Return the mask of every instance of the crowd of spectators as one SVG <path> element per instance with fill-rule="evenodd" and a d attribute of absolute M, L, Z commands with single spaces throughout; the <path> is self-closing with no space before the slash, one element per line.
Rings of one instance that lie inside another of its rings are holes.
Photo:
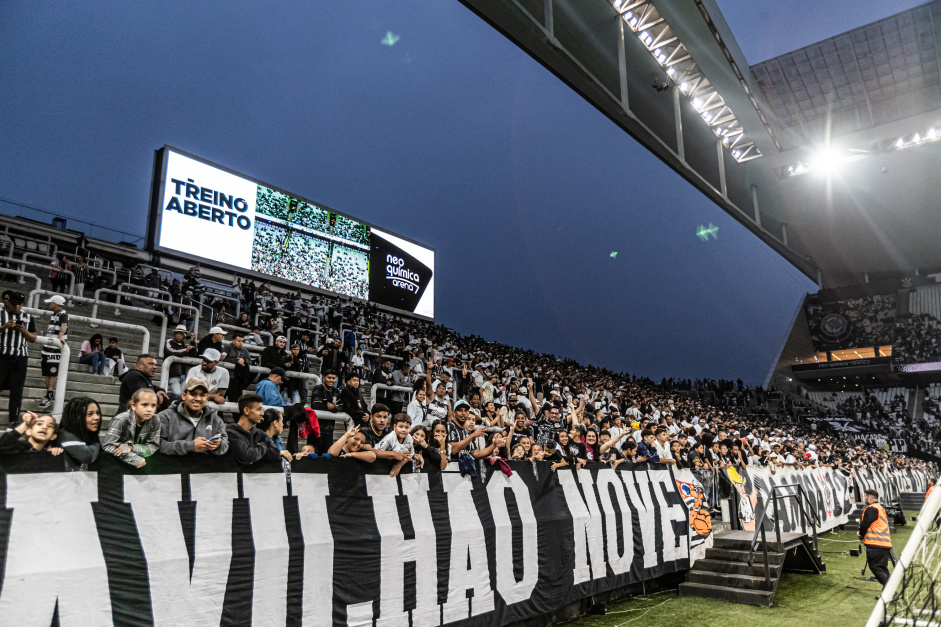
<path fill-rule="evenodd" d="M 818 351 L 837 349 L 880 346 L 893 344 L 895 333 L 896 299 L 894 295 L 875 295 L 858 298 L 822 303 L 816 300 L 807 301 L 805 311 L 815 346 Z M 843 331 L 838 324 L 833 328 L 824 328 L 820 325 L 831 312 L 842 315 L 848 324 Z"/>
<path fill-rule="evenodd" d="M 660 463 L 690 469 L 707 489 L 707 505 L 714 508 L 723 488 L 715 478 L 724 468 L 755 466 L 771 468 L 815 466 L 852 467 L 926 467 L 925 462 L 849 444 L 837 434 L 819 433 L 809 425 L 786 421 L 763 408 L 763 389 L 750 390 L 742 381 L 696 380 L 651 380 L 465 335 L 427 321 L 392 317 L 361 301 L 278 292 L 266 284 L 236 281 L 246 315 L 235 323 L 243 329 L 236 335 L 214 326 L 204 338 L 193 337 L 183 322 L 167 345 L 168 355 L 199 356 L 202 364 L 171 371 L 171 390 L 161 390 L 153 380 L 158 360 L 143 354 L 121 380 L 121 413 L 113 418 L 103 441 L 98 432 L 102 419 L 98 403 L 89 398 L 70 400 L 58 429 L 42 416 L 27 412 L 16 427 L 0 437 L 0 452 L 46 452 L 67 454 L 73 467 L 88 466 L 103 450 L 132 465 L 145 465 L 150 455 L 230 454 L 245 465 L 264 459 L 289 461 L 304 456 L 352 457 L 367 463 L 380 459 L 392 461 L 390 473 L 426 471 L 453 463 L 465 473 L 485 472 L 489 461 L 502 459 L 544 462 L 550 471 L 577 470 L 592 462 L 626 469 Z M 842 409 L 874 423 L 905 415 L 904 399 L 893 399 L 887 409 L 867 396 Z M 291 373 L 311 371 L 316 359 L 322 382 L 310 388 L 292 380 Z M 308 334 L 288 342 L 286 330 L 315 324 L 321 327 L 322 340 Z M 178 293 L 198 285 L 198 266 L 173 285 Z M 335 442 L 332 423 L 340 412 L 353 422 Z M 257 336 L 256 315 L 277 338 L 270 347 Z M 933 399 L 924 423 L 937 433 L 937 399 Z M 363 393 L 363 383 L 384 384 L 374 403 Z M 269 370 L 267 374 L 253 379 L 246 358 Z M 221 415 L 215 406 L 226 401 L 237 403 L 237 412 Z M 260 355 L 247 352 L 246 343 L 264 346 Z M 99 353 L 99 338 L 91 338 L 89 348 Z M 283 408 L 283 414 L 264 411 L 264 405 Z"/>
<path fill-rule="evenodd" d="M 896 362 L 905 364 L 941 361 L 941 322 L 933 314 L 923 313 L 900 317 L 896 325 L 893 347 L 893 356 Z"/>

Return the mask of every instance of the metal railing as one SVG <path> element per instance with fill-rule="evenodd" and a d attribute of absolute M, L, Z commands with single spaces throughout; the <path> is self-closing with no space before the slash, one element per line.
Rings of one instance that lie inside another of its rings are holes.
<path fill-rule="evenodd" d="M 101 300 L 101 293 L 116 295 L 119 302 L 121 298 L 128 298 L 142 300 L 161 305 L 170 305 L 178 309 L 184 309 L 194 311 L 193 332 L 198 335 L 200 316 L 199 309 L 194 306 L 177 303 L 168 303 L 162 300 L 141 295 L 125 293 L 110 289 L 102 288 L 95 291 L 95 305 L 93 305 L 92 317 L 97 317 L 97 310 L 100 303 L 107 306 L 121 304 L 106 302 Z M 146 310 L 152 314 L 160 314 L 155 310 Z M 163 316 L 165 322 L 167 316 Z M 166 321 L 163 325 L 166 326 Z"/>
<path fill-rule="evenodd" d="M 45 270 L 51 273 L 53 271 L 65 274 L 70 277 L 70 283 L 69 290 L 66 295 L 74 294 L 75 277 L 73 272 L 67 270 L 57 269 L 45 264 L 23 260 L 17 259 L 13 259 L 11 262 L 19 266 L 28 266 Z"/>
<path fill-rule="evenodd" d="M 236 319 L 240 318 L 241 308 L 241 304 L 239 300 L 231 296 L 229 296 L 210 291 L 203 291 L 200 296 L 200 302 L 209 306 L 212 307 L 213 301 L 217 299 L 234 302 L 235 304 L 235 314 L 230 314 Z M 210 302 L 206 304 L 203 299 L 208 296 L 210 297 Z"/>
<path fill-rule="evenodd" d="M 377 383 L 372 383 L 370 391 L 370 399 L 369 406 L 370 410 L 376 403 L 378 391 L 383 390 L 395 392 L 404 392 L 413 395 L 414 393 L 414 389 L 410 387 L 393 385 L 389 385 Z M 412 399 L 412 396 L 409 397 L 409 403 Z"/>
<path fill-rule="evenodd" d="M 781 494 L 780 499 L 794 498 L 799 512 L 802 532 L 806 535 L 808 520 L 811 526 L 814 551 L 818 548 L 817 528 L 820 523 L 815 511 L 806 507 L 806 496 L 802 486 L 798 485 L 786 485 L 772 486 L 771 496 L 775 536 L 778 549 L 782 548 L 780 509 L 778 502 L 778 491 L 796 488 L 796 492 L 788 492 Z M 770 568 L 767 545 L 766 529 L 764 524 L 768 513 L 768 503 L 764 503 L 761 515 L 756 522 L 756 529 L 750 546 L 748 562 L 749 568 L 753 563 L 754 555 L 757 550 L 760 534 L 766 584 L 770 585 Z M 759 497 L 759 505 L 761 505 L 760 496 Z"/>
<path fill-rule="evenodd" d="M 226 324 L 217 324 L 213 326 L 218 326 L 223 329 L 242 333 L 246 335 L 251 333 L 251 330 L 234 325 Z M 267 335 L 268 345 L 270 346 L 274 344 L 274 337 L 269 331 L 259 331 L 259 335 L 264 339 Z"/>
<path fill-rule="evenodd" d="M 287 329 L 285 334 L 288 340 L 288 345 L 291 345 L 296 341 L 292 339 L 291 332 L 296 330 L 300 333 L 306 332 L 316 339 L 315 344 L 319 347 L 321 334 L 319 328 L 319 322 L 316 330 L 302 327 L 291 327 Z"/>
<path fill-rule="evenodd" d="M 107 303 L 108 305 L 131 311 L 153 315 L 155 313 L 152 309 L 147 309 L 121 303 Z M 158 356 L 162 357 L 164 350 L 166 340 L 167 322 L 168 320 L 166 316 L 162 316 L 160 342 L 158 349 Z M 50 290 L 32 290 L 27 297 L 27 303 L 32 303 L 34 298 L 38 301 L 41 294 L 57 294 Z M 99 304 L 95 298 L 74 296 L 70 299 L 74 301 Z M 90 319 L 97 319 L 94 314 Z"/>
<path fill-rule="evenodd" d="M 202 359 L 195 357 L 184 357 L 170 356 L 165 359 L 161 366 L 161 374 L 160 387 L 166 389 L 169 382 L 170 375 L 169 374 L 171 365 L 177 363 L 197 365 L 202 364 Z M 318 374 L 289 371 L 285 373 L 287 378 L 294 378 L 305 379 L 309 381 L 314 381 L 314 385 L 318 385 L 322 382 Z M 250 371 L 254 373 L 258 373 L 266 375 L 270 374 L 270 369 L 258 366 L 250 366 Z M 235 365 L 225 362 L 219 362 L 217 366 L 222 367 L 228 370 L 235 370 Z"/>
<path fill-rule="evenodd" d="M 29 277 L 35 279 L 36 283 L 35 290 L 40 290 L 42 285 L 41 278 L 35 274 L 24 271 L 4 268 L 0 268 L 0 276 L 5 274 L 9 274 L 26 278 Z"/>
<path fill-rule="evenodd" d="M 172 294 L 168 291 L 158 288 L 149 287 L 145 285 L 140 285 L 126 282 L 118 285 L 115 289 L 119 292 L 126 292 L 131 293 L 130 290 L 138 290 L 143 292 L 147 292 L 147 294 L 135 294 L 138 295 L 149 295 L 153 298 L 157 298 L 152 294 L 159 294 L 168 296 L 164 302 L 168 303 L 172 302 Z"/>
<path fill-rule="evenodd" d="M 118 322 L 89 317 L 73 315 L 69 313 L 69 321 L 81 322 L 85 322 L 95 326 L 124 329 L 139 331 L 143 334 L 142 348 L 140 354 L 149 354 L 150 332 L 146 327 L 129 323 Z M 45 309 L 39 309 L 24 307 L 22 310 L 35 316 L 40 317 L 44 315 L 52 314 L 51 310 Z"/>
<path fill-rule="evenodd" d="M 52 415 L 58 421 L 61 417 L 64 403 L 69 371 L 71 351 L 67 342 L 61 342 L 56 338 L 37 336 L 36 343 L 46 346 L 51 346 L 60 349 L 60 362 L 58 371 Z"/>

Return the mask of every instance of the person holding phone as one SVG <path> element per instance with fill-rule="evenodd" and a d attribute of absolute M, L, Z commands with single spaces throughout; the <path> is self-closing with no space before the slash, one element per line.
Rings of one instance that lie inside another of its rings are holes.
<path fill-rule="evenodd" d="M 163 454 L 180 456 L 195 453 L 207 453 L 217 455 L 223 455 L 229 450 L 229 444 L 225 424 L 214 408 L 206 406 L 209 399 L 209 384 L 203 379 L 194 377 L 187 380 L 182 395 L 182 400 L 174 402 L 170 407 L 158 415 L 161 430 L 159 451 Z"/>

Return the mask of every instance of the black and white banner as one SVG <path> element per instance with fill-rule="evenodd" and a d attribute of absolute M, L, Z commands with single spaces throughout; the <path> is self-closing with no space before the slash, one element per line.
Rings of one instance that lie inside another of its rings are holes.
<path fill-rule="evenodd" d="M 775 511 L 772 496 L 773 489 L 777 496 L 777 512 L 781 519 L 781 532 L 795 532 L 802 529 L 802 519 L 797 498 L 797 486 L 801 486 L 807 512 L 816 512 L 818 532 L 832 529 L 847 522 L 854 505 L 850 479 L 842 473 L 831 468 L 805 469 L 777 468 L 773 474 L 769 468 L 749 466 L 747 471 L 759 495 L 759 503 L 756 515 L 760 518 L 762 510 L 767 509 L 765 528 L 769 530 L 774 528 Z M 810 531 L 810 520 L 806 524 L 806 529 Z"/>
<path fill-rule="evenodd" d="M 617 471 L 605 466 L 549 473 L 548 464 L 512 463 L 512 476 L 491 471 L 483 482 L 454 473 L 404 474 L 392 479 L 383 463 L 364 465 L 352 460 L 304 460 L 295 463 L 289 481 L 278 463 L 258 465 L 249 473 L 238 472 L 232 460 L 149 458 L 146 474 L 103 457 L 90 472 L 61 472 L 61 459 L 40 455 L 0 458 L 0 537 L 0 618 L 8 625 L 403 625 L 501 625 L 550 612 L 580 598 L 690 568 L 690 516 L 671 470 Z"/>
<path fill-rule="evenodd" d="M 875 489 L 878 493 L 881 502 L 888 505 L 899 504 L 901 492 L 912 492 L 922 494 L 927 491 L 927 475 L 924 471 L 909 469 L 891 470 L 884 470 L 854 469 L 853 473 L 860 497 L 868 489 Z"/>

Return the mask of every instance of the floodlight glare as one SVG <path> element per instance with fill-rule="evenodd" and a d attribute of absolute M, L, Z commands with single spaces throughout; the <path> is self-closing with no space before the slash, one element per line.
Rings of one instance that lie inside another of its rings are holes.
<path fill-rule="evenodd" d="M 671 77 L 675 75 L 675 69 L 671 67 L 667 69 L 667 74 L 671 76 Z"/>
<path fill-rule="evenodd" d="M 928 139 L 934 140 L 936 137 L 936 133 L 935 128 L 930 128 L 927 135 Z"/>
<path fill-rule="evenodd" d="M 919 133 L 915 133 L 915 134 L 913 137 L 913 142 L 915 143 L 919 143 L 921 140 L 920 134 Z"/>
<path fill-rule="evenodd" d="M 904 146 L 904 138 L 900 137 L 896 143 L 895 142 L 895 147 L 900 148 Z"/>
<path fill-rule="evenodd" d="M 692 102 L 693 105 L 697 110 L 701 108 L 703 103 L 702 102 L 699 98 L 695 98 Z"/>
<path fill-rule="evenodd" d="M 685 92 L 688 91 L 689 87 L 688 83 L 684 82 L 680 84 L 680 87 L 681 91 Z"/>
<path fill-rule="evenodd" d="M 829 175 L 836 172 L 845 161 L 845 156 L 839 151 L 831 147 L 826 147 L 818 152 L 813 163 L 814 168 L 825 174 Z"/>

